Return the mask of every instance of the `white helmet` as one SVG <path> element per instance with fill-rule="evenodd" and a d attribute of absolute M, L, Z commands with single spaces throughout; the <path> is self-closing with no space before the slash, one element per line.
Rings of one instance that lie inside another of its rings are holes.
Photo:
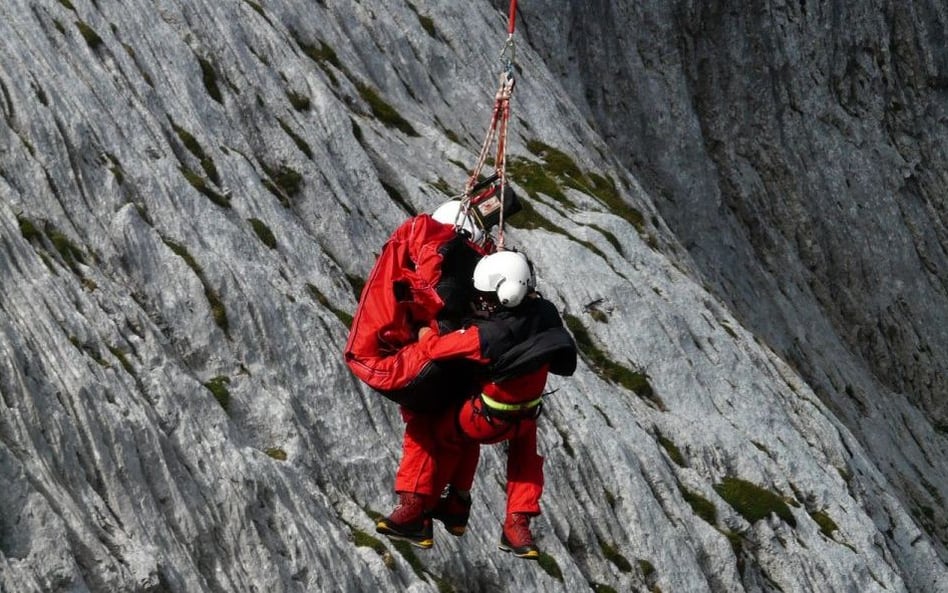
<path fill-rule="evenodd" d="M 484 234 L 469 214 L 462 215 L 462 206 L 460 200 L 451 200 L 440 205 L 432 214 L 433 219 L 444 224 L 453 225 L 458 229 L 467 232 L 473 242 L 478 243 L 482 241 Z"/>
<path fill-rule="evenodd" d="M 473 275 L 474 288 L 482 292 L 495 292 L 499 303 L 505 307 L 512 308 L 520 304 L 524 298 L 534 286 L 534 280 L 531 267 L 528 260 L 522 253 L 511 251 L 502 251 L 488 255 L 481 259 L 476 266 Z"/>

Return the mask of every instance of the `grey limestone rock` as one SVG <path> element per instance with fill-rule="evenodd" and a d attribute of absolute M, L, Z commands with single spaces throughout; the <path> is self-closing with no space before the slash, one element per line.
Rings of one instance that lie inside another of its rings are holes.
<path fill-rule="evenodd" d="M 340 355 L 361 283 L 387 236 L 409 213 L 429 210 L 462 188 L 487 126 L 506 28 L 506 2 L 7 0 L 0 7 L 0 588 L 5 592 L 391 591 L 948 592 L 945 372 L 948 362 L 946 262 L 946 13 L 941 3 L 713 2 L 522 2 L 516 41 L 517 84 L 509 150 L 511 181 L 532 207 L 530 218 L 507 229 L 507 241 L 535 259 L 540 290 L 562 310 L 584 353 L 575 377 L 552 379 L 539 437 L 547 472 L 542 514 L 532 525 L 545 555 L 540 563 L 522 562 L 496 550 L 503 510 L 504 450 L 484 447 L 469 532 L 458 540 L 439 530 L 432 551 L 412 551 L 374 536 L 374 515 L 389 511 L 403 425 L 396 407 L 351 377 Z"/>

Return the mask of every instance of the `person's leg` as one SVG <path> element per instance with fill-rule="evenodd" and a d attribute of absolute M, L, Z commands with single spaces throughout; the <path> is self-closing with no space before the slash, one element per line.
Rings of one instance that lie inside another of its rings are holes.
<path fill-rule="evenodd" d="M 539 553 L 529 526 L 530 518 L 540 513 L 539 501 L 543 491 L 543 458 L 537 453 L 536 432 L 536 422 L 532 419 L 524 419 L 519 422 L 515 436 L 509 440 L 507 468 L 507 511 L 501 537 L 500 548 L 513 553 L 520 558 L 533 559 L 539 558 Z"/>
<path fill-rule="evenodd" d="M 433 428 L 436 424 L 437 417 L 429 414 L 420 414 L 401 408 L 402 416 L 406 423 L 404 432 L 402 457 L 395 478 L 395 489 L 396 493 L 409 492 L 432 498 L 439 492 L 435 485 L 436 463 L 438 449 Z"/>
<path fill-rule="evenodd" d="M 456 536 L 464 535 L 469 517 L 471 504 L 470 492 L 479 459 L 480 445 L 466 437 L 459 429 L 457 421 L 458 411 L 453 410 L 439 419 L 436 428 L 436 439 L 439 445 L 439 457 L 437 461 L 436 486 L 442 489 L 443 493 L 432 511 L 432 518 L 442 522 L 449 533 Z M 461 409 L 470 403 L 463 404 Z"/>
<path fill-rule="evenodd" d="M 519 422 L 515 436 L 509 440 L 507 467 L 507 513 L 522 513 L 532 516 L 540 514 L 540 499 L 544 486 L 543 457 L 537 453 L 537 443 L 536 420 L 526 419 Z"/>
<path fill-rule="evenodd" d="M 434 490 L 437 448 L 432 434 L 433 416 L 414 413 L 402 408 L 402 416 L 406 423 L 402 454 L 395 480 L 395 490 L 399 498 L 399 502 L 390 514 L 376 523 L 376 531 L 392 538 L 405 540 L 420 548 L 430 548 L 433 544 L 433 532 L 429 512 L 437 500 Z"/>

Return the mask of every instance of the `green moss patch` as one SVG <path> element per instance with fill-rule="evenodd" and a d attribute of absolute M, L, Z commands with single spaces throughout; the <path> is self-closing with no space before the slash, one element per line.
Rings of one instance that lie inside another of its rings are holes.
<path fill-rule="evenodd" d="M 279 124 L 283 130 L 293 141 L 300 151 L 304 153 L 308 158 L 313 159 L 313 153 L 309 144 L 288 125 L 281 119 L 277 118 Z"/>
<path fill-rule="evenodd" d="M 281 448 L 277 447 L 270 447 L 264 451 L 268 456 L 276 460 L 281 461 L 286 461 L 288 457 L 286 451 Z"/>
<path fill-rule="evenodd" d="M 641 233 L 645 233 L 645 219 L 641 212 L 631 206 L 622 199 L 615 182 L 611 177 L 605 177 L 591 172 L 586 174 L 590 182 L 590 188 L 594 196 L 607 206 L 610 211 L 624 219 Z"/>
<path fill-rule="evenodd" d="M 638 562 L 640 570 L 647 581 L 655 575 L 656 571 L 655 567 L 650 561 L 643 559 L 639 559 Z"/>
<path fill-rule="evenodd" d="M 262 6 L 256 2 L 249 0 L 243 0 L 247 5 L 259 15 L 264 18 L 267 22 L 273 24 L 267 16 Z"/>
<path fill-rule="evenodd" d="M 259 239 L 270 249 L 277 249 L 277 240 L 271 229 L 261 220 L 257 218 L 250 218 L 248 221 Z"/>
<path fill-rule="evenodd" d="M 685 459 L 677 445 L 671 440 L 660 433 L 657 433 L 657 442 L 663 447 L 675 464 L 681 467 L 686 467 Z"/>
<path fill-rule="evenodd" d="M 574 204 L 567 198 L 556 178 L 539 162 L 520 157 L 512 157 L 507 159 L 506 168 L 507 175 L 528 193 L 532 197 L 536 199 L 538 194 L 543 194 L 568 207 L 575 208 Z"/>
<path fill-rule="evenodd" d="M 202 75 L 202 81 L 210 97 L 218 103 L 223 104 L 223 98 L 217 83 L 218 74 L 215 68 L 211 62 L 207 59 L 199 56 L 198 60 Z"/>
<path fill-rule="evenodd" d="M 828 538 L 832 539 L 834 532 L 838 530 L 838 526 L 826 512 L 817 510 L 808 513 L 814 521 L 819 525 L 821 532 Z"/>
<path fill-rule="evenodd" d="M 541 551 L 538 561 L 539 566 L 550 576 L 560 581 L 563 581 L 563 577 L 562 572 L 555 559 L 550 555 Z"/>
<path fill-rule="evenodd" d="M 388 550 L 384 543 L 377 538 L 362 530 L 356 528 L 352 528 L 352 535 L 353 543 L 358 547 L 367 547 L 373 550 L 381 556 L 385 556 L 388 552 Z"/>
<path fill-rule="evenodd" d="M 264 180 L 264 184 L 285 206 L 289 205 L 290 201 L 301 193 L 303 182 L 303 176 L 296 170 L 282 163 L 275 165 L 271 165 L 261 160 L 261 165 L 265 172 L 268 178 Z"/>
<path fill-rule="evenodd" d="M 309 97 L 288 89 L 285 93 L 292 107 L 297 111 L 303 112 L 311 109 L 311 101 Z"/>
<path fill-rule="evenodd" d="M 218 206 L 225 208 L 230 208 L 231 206 L 229 197 L 222 194 L 213 189 L 201 175 L 182 165 L 179 169 L 185 178 L 193 188 L 206 197 L 213 203 Z"/>
<path fill-rule="evenodd" d="M 183 128 L 179 126 L 169 117 L 170 122 L 174 131 L 179 139 L 188 151 L 198 159 L 202 168 L 209 179 L 219 187 L 221 183 L 221 178 L 213 161 L 193 135 Z"/>
<path fill-rule="evenodd" d="M 418 19 L 419 23 L 430 37 L 436 40 L 441 40 L 434 25 L 434 21 L 430 17 L 421 14 L 413 4 L 410 1 L 408 4 L 409 8 L 413 11 Z"/>
<path fill-rule="evenodd" d="M 436 189 L 446 196 L 451 197 L 455 196 L 457 192 L 455 192 L 450 183 L 443 179 L 444 178 L 439 177 L 436 181 L 432 182 L 428 182 L 430 186 Z"/>
<path fill-rule="evenodd" d="M 679 489 L 684 499 L 692 509 L 695 514 L 709 524 L 715 527 L 717 520 L 716 508 L 713 503 L 701 495 L 686 488 L 679 484 Z"/>
<path fill-rule="evenodd" d="M 79 264 L 86 265 L 85 253 L 52 223 L 45 221 L 39 223 L 31 220 L 21 214 L 17 214 L 17 221 L 22 236 L 36 248 L 39 248 L 37 252 L 52 272 L 56 273 L 51 261 L 47 254 L 49 246 L 60 256 L 63 263 L 74 273 L 78 276 L 82 276 Z"/>
<path fill-rule="evenodd" d="M 395 548 L 412 568 L 418 578 L 424 580 L 425 570 L 424 565 L 415 553 L 411 544 L 405 541 L 396 540 L 392 540 L 392 544 Z"/>
<path fill-rule="evenodd" d="M 202 268 L 184 246 L 168 239 L 163 239 L 164 243 L 177 255 L 182 258 L 197 276 L 201 282 L 204 288 L 204 292 L 209 304 L 215 322 L 225 334 L 229 336 L 229 324 L 225 305 L 208 281 Z"/>
<path fill-rule="evenodd" d="M 419 135 L 409 123 L 388 103 L 383 99 L 375 89 L 364 83 L 356 81 L 355 85 L 361 97 L 368 105 L 372 114 L 375 118 L 386 126 L 400 131 L 409 136 L 418 137 Z"/>
<path fill-rule="evenodd" d="M 76 272 L 76 263 L 85 264 L 85 257 L 83 251 L 64 234 L 50 223 L 46 223 L 46 234 L 56 250 L 67 264 Z"/>
<path fill-rule="evenodd" d="M 102 39 L 93 28 L 83 21 L 76 21 L 75 24 L 86 43 L 92 50 L 96 50 L 104 43 Z"/>
<path fill-rule="evenodd" d="M 227 386 L 230 382 L 229 378 L 225 376 L 217 376 L 204 383 L 204 387 L 208 389 L 224 410 L 226 412 L 229 410 L 230 398 L 229 390 Z"/>
<path fill-rule="evenodd" d="M 27 241 L 33 243 L 33 242 L 42 241 L 43 233 L 37 228 L 35 223 L 29 219 L 21 215 L 17 215 L 17 219 L 21 234 Z"/>
<path fill-rule="evenodd" d="M 306 286 L 311 296 L 316 302 L 330 310 L 342 322 L 345 327 L 351 327 L 352 321 L 353 319 L 351 315 L 333 305 L 321 292 L 314 284 L 307 283 Z"/>
<path fill-rule="evenodd" d="M 330 46 L 321 41 L 315 44 L 303 40 L 296 31 L 291 31 L 295 42 L 304 54 L 314 61 L 327 76 L 333 86 L 338 86 L 339 82 L 330 66 L 343 73 L 349 76 L 340 61 L 334 49 Z"/>
<path fill-rule="evenodd" d="M 620 553 L 615 545 L 604 541 L 600 539 L 599 542 L 600 549 L 604 557 L 619 569 L 621 572 L 628 573 L 632 571 L 632 566 L 628 559 Z"/>
<path fill-rule="evenodd" d="M 133 367 L 124 352 L 117 347 L 109 346 L 108 349 L 119 362 L 126 372 L 134 377 L 137 376 Z"/>
<path fill-rule="evenodd" d="M 541 159 L 542 163 L 515 158 L 508 161 L 508 173 L 531 194 L 536 191 L 546 194 L 564 205 L 571 206 L 561 188 L 566 186 L 596 198 L 612 213 L 626 220 L 641 233 L 645 231 L 643 215 L 623 200 L 614 179 L 595 172 L 582 170 L 572 158 L 564 152 L 550 145 L 534 139 L 527 142 L 527 149 L 533 154 Z"/>
<path fill-rule="evenodd" d="M 546 172 L 558 179 L 571 185 L 578 185 L 577 189 L 586 189 L 582 186 L 588 182 L 585 175 L 575 161 L 562 151 L 535 139 L 528 141 L 526 146 L 529 151 L 543 160 L 543 167 Z"/>
<path fill-rule="evenodd" d="M 593 229 L 600 233 L 613 247 L 620 255 L 624 255 L 624 251 L 620 243 L 614 234 L 598 226 L 593 224 L 589 224 L 588 226 Z"/>
<path fill-rule="evenodd" d="M 791 526 L 796 527 L 796 521 L 785 500 L 779 495 L 748 481 L 733 477 L 726 477 L 721 483 L 714 485 L 715 491 L 736 511 L 750 523 L 769 517 L 773 513 Z"/>
<path fill-rule="evenodd" d="M 594 372 L 608 382 L 620 385 L 642 397 L 662 410 L 666 409 L 662 401 L 654 392 L 645 373 L 638 372 L 612 360 L 596 345 L 591 336 L 579 318 L 566 312 L 564 319 L 577 344 L 581 356 Z"/>

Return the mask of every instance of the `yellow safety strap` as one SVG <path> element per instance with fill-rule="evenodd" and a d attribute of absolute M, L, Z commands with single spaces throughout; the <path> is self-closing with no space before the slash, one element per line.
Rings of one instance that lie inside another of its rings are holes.
<path fill-rule="evenodd" d="M 497 411 L 510 412 L 524 410 L 533 408 L 540 404 L 542 400 L 542 395 L 535 399 L 527 402 L 516 404 L 511 404 L 497 401 L 482 393 L 481 397 L 485 405 L 492 409 Z"/>

